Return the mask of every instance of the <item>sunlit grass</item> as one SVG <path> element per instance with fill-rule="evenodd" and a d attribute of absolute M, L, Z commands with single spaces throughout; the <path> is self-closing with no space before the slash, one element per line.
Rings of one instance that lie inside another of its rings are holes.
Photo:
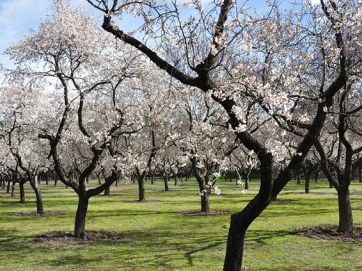
<path fill-rule="evenodd" d="M 146 184 L 146 202 L 136 202 L 138 196 L 137 185 L 127 182 L 111 188 L 111 196 L 107 197 L 101 195 L 91 198 L 87 218 L 86 229 L 91 230 L 99 230 L 120 231 L 125 233 L 125 239 L 118 241 L 80 245 L 47 245 L 29 241 L 29 237 L 51 231 L 72 231 L 77 203 L 77 198 L 72 190 L 61 185 L 54 187 L 52 183 L 48 185 L 41 184 L 45 211 L 65 211 L 62 215 L 44 217 L 14 216 L 10 213 L 35 211 L 35 198 L 29 186 L 26 186 L 26 203 L 20 205 L 18 197 L 12 198 L 4 190 L 0 190 L 0 248 L 2 259 L 0 263 L 0 270 L 41 270 L 206 270 L 222 270 L 229 224 L 231 215 L 187 216 L 182 211 L 198 211 L 200 207 L 197 184 L 194 180 L 181 183 L 177 186 L 170 184 L 170 191 L 165 192 L 161 181 L 157 180 L 155 185 Z M 297 185 L 293 180 L 280 194 L 277 201 L 272 203 L 250 227 L 246 236 L 244 264 L 246 270 L 362 270 L 362 245 L 353 243 L 344 243 L 335 241 L 315 240 L 293 235 L 291 231 L 298 226 L 338 224 L 336 193 L 326 182 L 311 183 L 311 194 L 304 194 L 304 185 Z M 221 192 L 220 196 L 211 195 L 211 209 L 234 212 L 240 211 L 258 191 L 258 181 L 252 181 L 250 190 L 245 194 L 240 193 L 240 189 L 234 182 L 218 181 Z M 355 208 L 362 206 L 362 184 L 353 183 L 351 187 L 351 198 Z M 355 226 L 362 226 L 362 211 L 354 209 Z"/>

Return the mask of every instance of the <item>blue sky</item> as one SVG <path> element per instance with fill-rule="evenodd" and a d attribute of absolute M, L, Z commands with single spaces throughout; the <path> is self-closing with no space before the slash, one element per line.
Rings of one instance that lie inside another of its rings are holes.
<path fill-rule="evenodd" d="M 5 49 L 9 47 L 13 42 L 17 42 L 21 39 L 22 33 L 28 33 L 29 28 L 36 29 L 41 22 L 45 20 L 46 15 L 53 10 L 53 0 L 0 0 L 0 63 L 3 63 L 7 67 L 11 66 L 11 62 L 2 53 Z M 86 0 L 71 0 L 70 2 L 75 5 L 86 4 Z"/>
<path fill-rule="evenodd" d="M 3 63 L 7 67 L 13 66 L 7 57 L 1 53 L 14 42 L 18 42 L 21 38 L 22 33 L 27 33 L 30 28 L 36 29 L 46 16 L 53 8 L 53 0 L 0 0 L 0 63 Z M 70 0 L 71 4 L 76 5 L 82 4 L 94 11 L 94 9 L 84 0 Z M 265 0 L 253 0 L 249 3 L 252 5 L 265 5 Z M 286 2 L 289 0 L 282 0 L 282 2 Z M 186 0 L 180 0 L 181 3 Z M 316 2 L 320 0 L 312 0 Z"/>

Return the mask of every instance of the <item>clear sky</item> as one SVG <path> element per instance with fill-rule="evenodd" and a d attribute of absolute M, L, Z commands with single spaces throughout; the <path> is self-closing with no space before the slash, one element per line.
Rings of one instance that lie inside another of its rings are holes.
<path fill-rule="evenodd" d="M 27 33 L 30 28 L 36 29 L 41 22 L 45 20 L 46 15 L 53 10 L 53 0 L 0 0 L 0 63 L 3 63 L 7 67 L 13 66 L 7 57 L 1 53 L 14 42 L 18 42 L 20 40 L 22 33 Z M 94 9 L 84 0 L 70 0 L 71 4 L 78 5 L 82 4 L 94 11 Z M 265 0 L 252 0 L 249 4 L 261 4 L 265 5 Z M 180 3 L 184 2 L 186 0 L 180 0 Z M 289 0 L 282 0 L 282 2 L 286 2 Z M 316 2 L 320 0 L 312 0 Z"/>
<path fill-rule="evenodd" d="M 2 52 L 14 42 L 17 42 L 21 39 L 22 33 L 28 33 L 29 29 L 37 29 L 38 25 L 45 20 L 46 15 L 53 10 L 53 0 L 0 0 L 0 63 L 3 63 L 6 67 L 11 66 L 11 63 L 6 56 L 4 56 Z M 71 0 L 70 2 L 75 5 L 83 4 L 87 6 L 89 4 L 84 0 Z"/>

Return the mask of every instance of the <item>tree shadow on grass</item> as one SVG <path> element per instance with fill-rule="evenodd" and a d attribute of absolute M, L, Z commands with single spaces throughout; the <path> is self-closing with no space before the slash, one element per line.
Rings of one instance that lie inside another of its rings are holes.
<path fill-rule="evenodd" d="M 94 255 L 91 257 L 82 257 L 84 256 L 77 254 L 76 254 L 69 256 L 64 256 L 66 255 L 61 256 L 56 259 L 52 260 L 48 262 L 49 265 L 57 267 L 62 266 L 81 266 L 88 265 L 92 262 L 97 263 L 99 263 L 100 259 L 98 257 L 94 257 Z"/>
<path fill-rule="evenodd" d="M 221 245 L 225 245 L 225 241 L 216 241 L 218 242 L 213 242 L 205 246 L 203 246 L 197 249 L 192 250 L 184 254 L 187 259 L 189 264 L 189 266 L 194 266 L 193 262 L 193 258 L 194 258 L 192 255 L 199 252 L 204 252 L 204 254 L 207 254 L 207 252 L 209 249 L 217 247 Z"/>
<path fill-rule="evenodd" d="M 249 243 L 255 243 L 263 245 L 267 245 L 266 240 L 269 240 L 273 238 L 280 237 L 288 236 L 293 235 L 290 231 L 283 230 L 275 231 L 255 230 L 249 230 L 246 236 L 246 241 L 245 239 L 246 244 Z"/>

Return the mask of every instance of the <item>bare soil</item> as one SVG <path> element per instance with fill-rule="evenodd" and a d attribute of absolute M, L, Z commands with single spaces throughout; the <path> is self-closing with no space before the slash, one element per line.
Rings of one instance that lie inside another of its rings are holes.
<path fill-rule="evenodd" d="M 43 243 L 53 245 L 57 245 L 80 244 L 88 244 L 96 242 L 110 242 L 119 241 L 125 238 L 125 234 L 121 232 L 111 231 L 97 231 L 91 230 L 86 232 L 85 238 L 76 238 L 72 232 L 64 231 L 58 231 L 50 232 L 32 237 L 30 241 Z"/>
<path fill-rule="evenodd" d="M 314 239 L 331 240 L 335 240 L 339 241 L 348 242 L 362 243 L 362 228 L 358 227 L 355 227 L 353 232 L 351 233 L 342 233 L 337 231 L 339 227 L 335 226 L 311 226 L 309 227 L 305 226 L 303 227 L 299 227 L 293 230 L 292 234 L 303 236 Z"/>
<path fill-rule="evenodd" d="M 28 212 L 17 212 L 9 213 L 10 216 L 45 216 L 43 217 L 50 216 L 54 216 L 63 215 L 67 213 L 63 211 L 46 211 L 42 214 L 38 214 L 38 213 L 34 211 L 30 211 Z"/>

